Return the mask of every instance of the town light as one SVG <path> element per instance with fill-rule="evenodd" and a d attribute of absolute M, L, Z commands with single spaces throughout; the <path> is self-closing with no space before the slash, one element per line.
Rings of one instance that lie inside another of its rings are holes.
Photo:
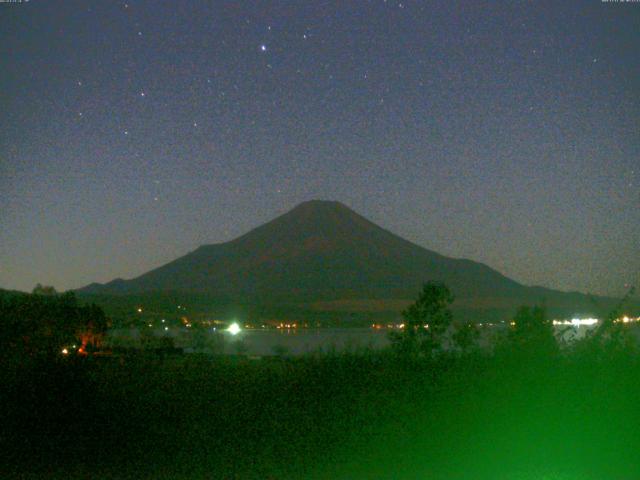
<path fill-rule="evenodd" d="M 233 322 L 227 329 L 227 330 L 230 334 L 235 336 L 236 335 L 239 333 L 240 333 L 241 329 L 238 323 L 237 322 Z"/>
<path fill-rule="evenodd" d="M 583 318 L 585 319 L 577 318 L 573 318 L 570 320 L 553 320 L 552 323 L 554 326 L 563 325 L 570 325 L 574 327 L 587 326 L 592 326 L 597 324 L 599 320 L 595 318 Z"/>

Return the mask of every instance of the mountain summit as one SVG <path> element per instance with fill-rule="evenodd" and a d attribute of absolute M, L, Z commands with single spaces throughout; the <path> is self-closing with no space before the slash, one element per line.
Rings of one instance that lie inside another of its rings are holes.
<path fill-rule="evenodd" d="M 449 258 L 414 244 L 378 226 L 339 202 L 312 200 L 301 204 L 271 221 L 229 242 L 202 246 L 182 257 L 131 280 L 118 279 L 103 285 L 93 284 L 81 289 L 80 293 L 123 294 L 138 294 L 148 292 L 204 293 L 226 301 L 246 304 L 309 303 L 335 304 L 357 300 L 359 305 L 384 301 L 407 301 L 414 298 L 424 282 L 434 280 L 446 283 L 456 295 L 458 307 L 488 310 L 511 308 L 520 303 L 546 301 L 552 306 L 559 303 L 585 305 L 586 295 L 567 294 L 537 287 L 526 287 L 508 278 L 487 266 L 470 260 Z"/>

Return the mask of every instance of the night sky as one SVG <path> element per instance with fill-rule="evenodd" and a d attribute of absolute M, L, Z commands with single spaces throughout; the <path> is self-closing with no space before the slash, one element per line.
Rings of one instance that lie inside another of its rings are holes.
<path fill-rule="evenodd" d="M 227 241 L 309 199 L 337 199 L 389 230 L 439 253 L 481 261 L 518 281 L 561 289 L 619 295 L 640 278 L 640 3 L 563 2 L 273 1 L 35 1 L 0 4 L 0 287 L 30 290 L 38 281 L 63 290 L 118 277 L 131 278 L 184 254 L 202 244 Z"/>

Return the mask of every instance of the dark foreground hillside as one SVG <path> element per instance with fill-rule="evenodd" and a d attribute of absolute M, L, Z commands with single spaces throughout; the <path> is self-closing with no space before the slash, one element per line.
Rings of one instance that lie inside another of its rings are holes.
<path fill-rule="evenodd" d="M 291 359 L 258 360 L 191 356 L 177 357 L 137 356 L 121 360 L 110 358 L 11 361 L 5 358 L 0 370 L 2 423 L 0 442 L 0 478 L 275 479 L 543 479 L 640 479 L 640 406 L 639 358 L 630 352 L 589 352 L 554 358 L 524 356 L 513 353 L 489 357 L 474 355 L 430 361 L 404 361 L 385 353 L 366 353 Z"/>

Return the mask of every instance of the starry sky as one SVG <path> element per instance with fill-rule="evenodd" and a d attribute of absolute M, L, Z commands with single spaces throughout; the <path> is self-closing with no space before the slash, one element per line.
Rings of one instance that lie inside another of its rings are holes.
<path fill-rule="evenodd" d="M 0 287 L 30 290 L 38 281 L 63 290 L 119 277 L 132 278 L 207 243 L 225 242 L 311 198 L 338 200 L 391 231 L 439 253 L 481 261 L 521 283 L 618 296 L 640 280 L 640 3 L 583 2 L 385 1 L 117 1 L 33 0 L 0 5 Z"/>

